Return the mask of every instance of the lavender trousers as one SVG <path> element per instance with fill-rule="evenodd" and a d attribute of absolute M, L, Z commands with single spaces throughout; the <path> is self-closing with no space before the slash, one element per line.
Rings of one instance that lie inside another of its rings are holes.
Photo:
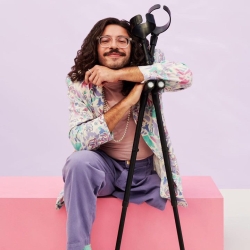
<path fill-rule="evenodd" d="M 67 214 L 67 250 L 83 250 L 84 246 L 90 244 L 90 234 L 95 217 L 96 207 L 96 201 L 98 196 L 106 196 L 111 195 L 123 199 L 129 167 L 128 161 L 119 161 L 110 157 L 101 150 L 91 151 L 84 150 L 75 152 L 69 156 L 63 169 L 63 179 L 65 183 L 64 188 L 64 198 Z M 142 160 L 136 161 L 130 196 L 130 202 L 138 204 L 145 202 L 163 211 L 166 204 L 166 199 L 161 198 L 159 189 L 160 185 L 160 178 L 153 169 L 153 156 Z"/>

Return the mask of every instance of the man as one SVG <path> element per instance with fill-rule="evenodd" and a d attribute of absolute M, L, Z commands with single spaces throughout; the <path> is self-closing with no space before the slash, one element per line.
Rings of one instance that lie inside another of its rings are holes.
<path fill-rule="evenodd" d="M 163 53 L 157 50 L 155 54 L 155 64 L 146 67 L 143 50 L 138 39 L 131 34 L 129 23 L 113 18 L 109 18 L 98 21 L 84 41 L 75 59 L 75 64 L 68 76 L 67 80 L 70 103 L 70 128 L 69 137 L 76 151 L 68 158 L 63 170 L 63 178 L 65 183 L 64 192 L 64 197 L 67 213 L 67 233 L 68 241 L 67 250 L 90 250 L 90 234 L 96 211 L 96 200 L 98 196 L 112 195 L 122 199 L 124 194 L 136 124 L 139 110 L 139 101 L 143 87 L 143 82 L 152 79 L 161 79 L 165 81 L 165 91 L 174 91 L 186 88 L 191 85 L 192 74 L 185 64 L 165 61 Z M 150 94 L 145 110 L 139 146 L 131 190 L 130 201 L 138 204 L 144 202 L 159 209 L 164 210 L 169 194 L 154 107 Z M 177 162 L 166 130 L 167 140 L 173 176 L 176 186 L 177 203 L 186 207 L 186 202 L 182 195 L 182 187 Z"/>

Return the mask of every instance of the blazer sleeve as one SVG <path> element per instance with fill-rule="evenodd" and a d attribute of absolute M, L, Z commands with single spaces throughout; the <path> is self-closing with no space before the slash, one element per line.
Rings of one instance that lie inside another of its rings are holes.
<path fill-rule="evenodd" d="M 183 63 L 179 63 L 168 61 L 165 60 L 165 57 L 162 51 L 158 50 L 156 50 L 154 56 L 155 60 L 154 64 L 146 66 L 139 66 L 139 68 L 144 77 L 144 81 L 153 80 L 164 80 L 165 82 L 165 87 L 164 91 L 175 91 L 187 88 L 187 87 L 191 86 L 192 82 L 192 73 L 190 69 Z"/>
<path fill-rule="evenodd" d="M 69 138 L 73 146 L 77 151 L 82 150 L 93 150 L 99 147 L 100 145 L 109 141 L 112 139 L 112 135 L 109 130 L 105 120 L 103 113 L 96 118 L 92 110 L 92 106 L 90 100 L 88 86 L 82 89 L 82 84 L 78 83 L 73 83 L 68 76 L 66 80 L 68 88 L 68 95 L 70 102 L 69 110 L 70 114 L 69 121 L 69 125 L 70 129 L 69 134 Z"/>

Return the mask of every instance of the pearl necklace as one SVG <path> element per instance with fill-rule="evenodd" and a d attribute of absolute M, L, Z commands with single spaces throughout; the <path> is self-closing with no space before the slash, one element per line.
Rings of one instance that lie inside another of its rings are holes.
<path fill-rule="evenodd" d="M 129 111 L 126 124 L 125 130 L 123 135 L 119 140 L 113 139 L 114 142 L 121 142 L 125 136 L 128 128 L 130 117 L 131 110 L 129 108 Z M 104 89 L 103 87 L 102 96 L 103 94 L 104 106 L 104 113 L 106 113 L 110 108 L 107 101 L 105 97 Z"/>

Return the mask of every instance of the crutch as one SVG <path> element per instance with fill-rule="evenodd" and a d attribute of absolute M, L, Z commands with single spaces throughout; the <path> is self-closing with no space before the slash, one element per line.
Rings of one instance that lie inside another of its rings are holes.
<path fill-rule="evenodd" d="M 177 205 L 177 201 L 174 188 L 175 184 L 173 180 L 171 170 L 167 144 L 163 124 L 160 106 L 159 94 L 158 93 L 165 85 L 164 81 L 148 81 L 146 83 L 140 99 L 140 109 L 135 134 L 132 151 L 129 170 L 127 180 L 124 197 L 122 205 L 122 210 L 119 227 L 115 250 L 120 250 L 127 209 L 129 202 L 130 192 L 134 171 L 137 153 L 139 150 L 138 148 L 142 124 L 146 104 L 149 93 L 152 92 L 153 103 L 155 107 L 160 138 L 162 147 L 163 155 L 168 182 L 172 206 L 174 214 L 177 233 L 179 242 L 180 250 L 185 250 Z M 171 21 L 171 12 L 167 6 L 163 6 L 163 9 L 169 14 L 169 22 L 165 25 L 160 27 L 156 27 L 154 17 L 151 12 L 162 7 L 158 4 L 151 7 L 146 15 L 146 22 L 142 24 L 142 19 L 141 15 L 137 15 L 130 20 L 133 34 L 141 39 L 142 44 L 147 64 L 150 65 L 154 63 L 154 51 L 159 34 L 165 31 L 169 28 Z M 147 46 L 146 38 L 151 32 L 150 47 L 150 51 Z"/>

